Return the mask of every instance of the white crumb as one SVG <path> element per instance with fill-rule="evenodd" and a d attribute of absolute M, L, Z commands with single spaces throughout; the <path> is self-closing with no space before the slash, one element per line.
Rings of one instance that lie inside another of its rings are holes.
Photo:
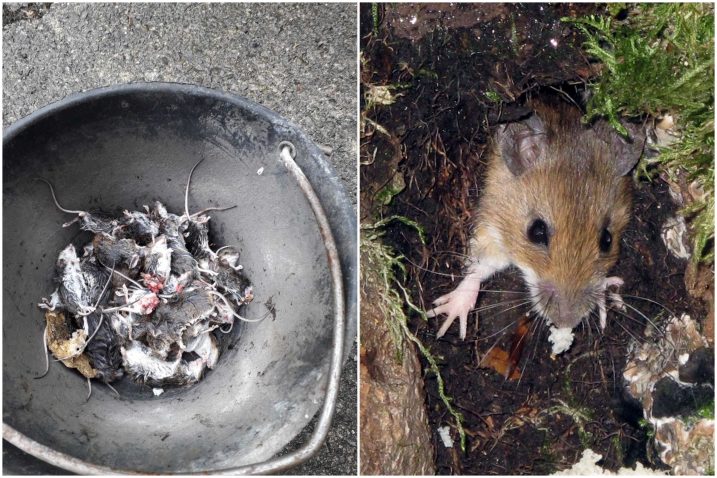
<path fill-rule="evenodd" d="M 443 427 L 439 427 L 437 430 L 441 439 L 443 443 L 446 448 L 452 448 L 453 446 L 453 441 L 450 435 L 450 429 L 447 425 Z"/>
<path fill-rule="evenodd" d="M 262 175 L 263 171 L 264 171 L 264 167 L 260 167 L 257 171 L 257 175 Z"/>
<path fill-rule="evenodd" d="M 552 352 L 554 355 L 558 355 L 566 351 L 571 347 L 574 337 L 573 332 L 571 328 L 557 328 L 551 324 L 550 329 L 550 334 L 548 339 L 552 344 Z"/>
<path fill-rule="evenodd" d="M 164 389 L 162 388 L 153 388 L 152 390 L 155 396 L 160 396 L 164 391 Z"/>
<path fill-rule="evenodd" d="M 589 476 L 602 475 L 665 475 L 668 473 L 661 471 L 647 468 L 638 462 L 635 469 L 621 467 L 616 474 L 597 465 L 597 462 L 602 459 L 602 455 L 598 454 L 589 448 L 583 451 L 581 459 L 570 468 L 553 474 L 556 475 L 591 475 Z"/>

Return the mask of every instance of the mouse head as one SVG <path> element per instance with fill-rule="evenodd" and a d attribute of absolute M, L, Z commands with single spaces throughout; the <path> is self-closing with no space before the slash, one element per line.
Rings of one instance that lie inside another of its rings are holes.
<path fill-rule="evenodd" d="M 68 244 L 60 253 L 56 262 L 56 269 L 59 275 L 64 273 L 65 269 L 75 269 L 79 270 L 80 262 L 75 246 L 72 244 Z"/>
<path fill-rule="evenodd" d="M 631 204 L 631 187 L 628 175 L 641 155 L 645 137 L 634 134 L 632 140 L 625 140 L 603 122 L 587 128 L 580 123 L 579 114 L 563 114 L 548 112 L 541 115 L 535 114 L 525 121 L 500 127 L 496 135 L 498 164 L 503 170 L 503 191 L 509 214 L 498 220 L 499 228 L 515 265 L 521 270 L 528 285 L 535 310 L 560 328 L 573 328 L 592 312 L 605 292 L 605 276 L 618 258 L 620 238 L 629 220 Z"/>

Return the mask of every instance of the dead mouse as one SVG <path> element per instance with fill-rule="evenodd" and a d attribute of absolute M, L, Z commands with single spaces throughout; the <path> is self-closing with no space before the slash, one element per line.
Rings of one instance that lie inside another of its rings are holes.
<path fill-rule="evenodd" d="M 147 253 L 147 248 L 140 246 L 132 239 L 117 239 L 110 235 L 105 233 L 96 233 L 92 241 L 92 245 L 95 256 L 101 264 L 108 265 L 114 265 L 118 267 L 127 266 L 130 270 L 134 270 L 139 265 L 140 259 L 144 258 Z"/>
<path fill-rule="evenodd" d="M 434 301 L 434 308 L 427 313 L 429 317 L 445 314 L 446 318 L 438 332 L 438 338 L 444 334 L 457 317 L 460 323 L 460 337 L 465 340 L 468 314 L 474 307 L 482 284 L 495 273 L 513 265 L 520 270 L 527 286 L 534 311 L 560 330 L 572 329 L 597 309 L 604 327 L 606 286 L 622 284 L 620 278 L 607 278 L 608 272 L 617 260 L 621 236 L 630 218 L 632 194 L 629 174 L 641 156 L 645 141 L 645 134 L 632 127 L 630 140 L 623 138 L 602 120 L 590 126 L 582 125 L 580 110 L 566 103 L 533 101 L 530 105 L 534 113 L 524 121 L 499 126 L 495 132 L 489 154 L 484 188 L 475 214 L 464 278 L 454 290 Z"/>
<path fill-rule="evenodd" d="M 197 382 L 201 378 L 207 363 L 201 356 L 193 360 L 185 360 L 180 356 L 171 361 L 166 361 L 156 356 L 150 348 L 138 341 L 132 341 L 125 346 L 121 347 L 122 360 L 128 375 L 135 381 L 152 387 L 181 386 Z"/>
<path fill-rule="evenodd" d="M 63 212 L 70 214 L 77 214 L 76 218 L 63 224 L 63 227 L 68 227 L 78 221 L 81 229 L 95 233 L 101 233 L 114 234 L 117 229 L 121 227 L 120 223 L 112 215 L 101 212 L 95 212 L 91 213 L 87 211 L 71 210 L 65 208 L 60 205 L 55 194 L 53 185 L 48 180 L 38 177 L 33 179 L 44 182 L 49 186 L 53 201 L 58 209 Z"/>

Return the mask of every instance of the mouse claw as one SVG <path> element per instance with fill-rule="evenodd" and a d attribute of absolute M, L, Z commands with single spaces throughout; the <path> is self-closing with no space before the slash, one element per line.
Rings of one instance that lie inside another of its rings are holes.
<path fill-rule="evenodd" d="M 456 317 L 457 316 L 451 316 L 453 317 L 448 317 L 443 323 L 437 333 L 437 338 L 443 337 L 450 326 L 454 321 Z"/>
<path fill-rule="evenodd" d="M 450 294 L 447 294 L 440 297 L 433 301 L 433 305 L 435 306 L 439 306 L 447 303 L 450 299 Z"/>

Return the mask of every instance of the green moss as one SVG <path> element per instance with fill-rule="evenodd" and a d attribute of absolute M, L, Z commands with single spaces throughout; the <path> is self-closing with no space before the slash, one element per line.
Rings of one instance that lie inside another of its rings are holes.
<path fill-rule="evenodd" d="M 403 347 L 404 337 L 402 331 L 402 323 L 407 320 L 403 309 L 403 302 L 392 285 L 396 280 L 395 273 L 405 274 L 405 267 L 402 262 L 403 256 L 395 255 L 391 248 L 383 244 L 381 237 L 383 233 L 381 222 L 371 226 L 362 227 L 360 248 L 366 267 L 361 267 L 361 278 L 362 284 L 366 284 L 369 279 L 368 270 L 376 271 L 380 280 L 380 284 L 372 284 L 378 292 L 377 305 L 386 319 L 388 328 L 395 346 L 397 359 L 402 360 L 401 352 Z"/>
<path fill-rule="evenodd" d="M 714 400 L 713 400 L 698 409 L 697 414 L 700 418 L 710 419 L 714 419 Z"/>
<path fill-rule="evenodd" d="M 394 196 L 398 194 L 405 189 L 405 182 L 403 174 L 397 172 L 392 177 L 388 184 L 376 194 L 375 199 L 380 205 L 386 205 L 390 204 Z"/>
<path fill-rule="evenodd" d="M 589 408 L 577 406 L 573 404 L 569 404 L 559 399 L 555 401 L 559 404 L 548 409 L 548 415 L 553 415 L 559 413 L 570 417 L 575 423 L 577 427 L 578 435 L 581 445 L 583 449 L 591 448 L 594 443 L 594 437 L 592 433 L 586 429 L 586 425 L 593 420 L 593 413 Z"/>
<path fill-rule="evenodd" d="M 373 34 L 378 37 L 379 19 L 379 4 L 377 3 L 372 3 L 371 8 L 372 18 Z"/>
<path fill-rule="evenodd" d="M 661 169 L 671 176 L 682 170 L 690 181 L 697 181 L 705 193 L 704 197 L 684 209 L 682 214 L 692 219 L 694 260 L 709 263 L 714 261 L 714 11 L 712 3 L 656 3 L 631 6 L 626 21 L 617 21 L 608 16 L 594 15 L 578 19 L 562 19 L 573 24 L 585 37 L 584 50 L 603 65 L 601 73 L 589 86 L 592 95 L 589 101 L 585 121 L 604 116 L 622 135 L 628 133 L 618 120 L 622 117 L 635 118 L 673 116 L 680 140 L 662 149 L 656 161 Z M 622 11 L 622 7 L 610 7 L 612 15 Z"/>
<path fill-rule="evenodd" d="M 401 352 L 404 341 L 407 339 L 414 343 L 429 364 L 428 370 L 435 375 L 438 387 L 438 393 L 448 412 L 454 419 L 454 424 L 460 436 L 461 450 L 466 451 L 466 435 L 463 426 L 463 415 L 452 406 L 452 398 L 446 394 L 445 385 L 436 358 L 430 351 L 409 329 L 404 305 L 416 312 L 426 321 L 427 315 L 412 302 L 402 283 L 406 270 L 402 261 L 405 257 L 397 254 L 388 246 L 383 243 L 382 239 L 384 228 L 389 222 L 398 221 L 416 229 L 421 242 L 425 244 L 425 233 L 418 223 L 402 216 L 391 216 L 371 225 L 362 225 L 360 247 L 367 266 L 361 268 L 362 284 L 369 280 L 368 269 L 377 271 L 381 284 L 374 284 L 379 292 L 376 303 L 386 319 L 389 330 L 396 347 L 398 360 L 402 360 Z"/>
<path fill-rule="evenodd" d="M 489 91 L 484 92 L 484 94 L 491 102 L 496 103 L 500 103 L 502 100 L 501 96 L 495 91 L 491 90 Z"/>
<path fill-rule="evenodd" d="M 621 3 L 615 2 L 617 3 L 611 3 L 607 4 L 607 6 L 608 10 L 611 15 L 616 16 L 626 9 L 627 5 L 626 3 Z"/>
<path fill-rule="evenodd" d="M 638 423 L 641 429 L 645 431 L 647 437 L 650 439 L 654 438 L 655 434 L 655 430 L 652 424 L 646 419 L 642 418 L 643 419 L 640 419 Z"/>
<path fill-rule="evenodd" d="M 580 360 L 593 358 L 594 353 L 590 352 L 579 356 L 572 360 L 567 366 L 562 375 L 563 379 L 562 388 L 566 400 L 554 399 L 559 404 L 548 409 L 548 414 L 561 413 L 572 418 L 577 426 L 579 439 L 583 448 L 590 448 L 594 445 L 595 438 L 593 434 L 584 427 L 589 423 L 594 420 L 595 411 L 587 406 L 582 405 L 581 401 L 575 397 L 574 391 L 576 388 L 572 382 L 571 377 L 571 373 L 573 366 Z"/>
<path fill-rule="evenodd" d="M 701 420 L 705 419 L 709 419 L 714 420 L 714 400 L 709 400 L 708 402 L 703 404 L 696 410 L 694 414 L 685 418 L 684 422 L 686 426 L 691 427 Z"/>
<path fill-rule="evenodd" d="M 615 461 L 618 463 L 624 463 L 625 458 L 623 449 L 620 437 L 620 434 L 616 434 L 611 437 L 612 446 L 615 451 L 616 457 Z"/>
<path fill-rule="evenodd" d="M 534 472 L 537 474 L 546 475 L 550 475 L 558 471 L 556 464 L 558 460 L 558 458 L 553 450 L 554 443 L 551 437 L 549 429 L 543 428 L 537 428 L 537 430 L 543 434 L 543 440 L 539 452 L 540 456 L 539 460 L 535 463 L 535 467 Z"/>

